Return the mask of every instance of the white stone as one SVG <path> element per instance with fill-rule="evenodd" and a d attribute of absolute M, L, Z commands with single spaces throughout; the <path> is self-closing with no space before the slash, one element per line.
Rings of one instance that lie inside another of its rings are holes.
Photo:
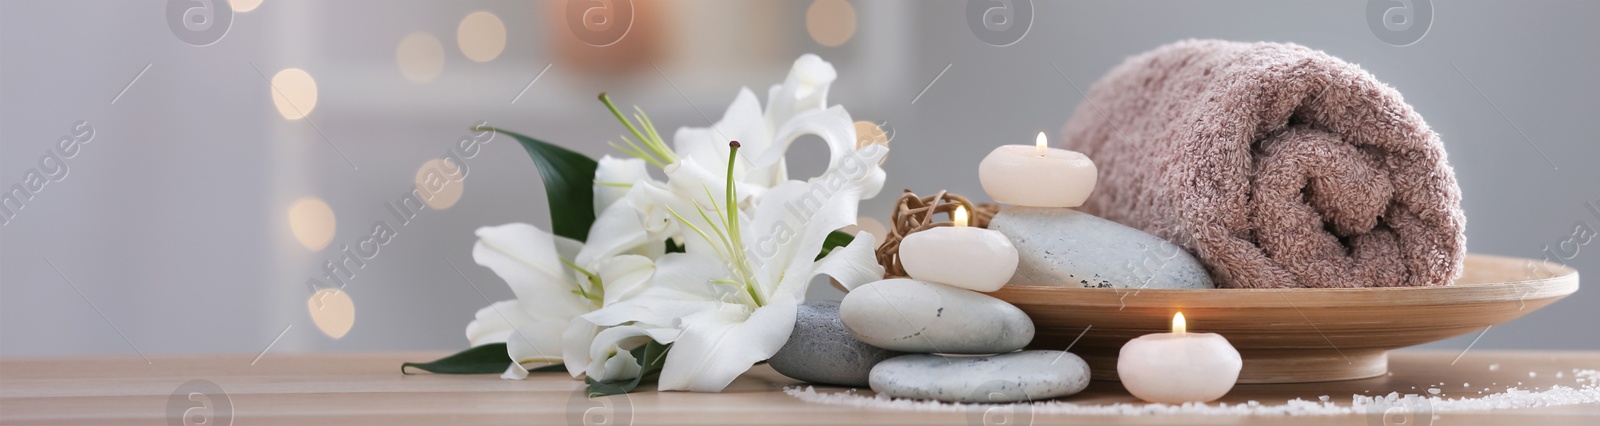
<path fill-rule="evenodd" d="M 988 354 L 1008 352 L 1025 347 L 1033 338 L 1035 329 L 1031 319 L 1018 308 L 1001 300 L 973 291 L 909 279 L 890 279 L 867 284 L 850 291 L 841 302 L 840 315 L 845 327 L 858 339 L 876 347 L 905 352 L 925 353 Z"/>
<path fill-rule="evenodd" d="M 1075 394 L 1086 388 L 1090 379 L 1090 368 L 1080 357 L 1067 352 L 1048 350 L 1034 350 L 979 357 L 950 357 L 934 355 L 905 355 L 880 362 L 872 369 L 869 381 L 873 392 L 899 398 L 929 399 L 949 402 L 994 403 L 1037 401 Z"/>
<path fill-rule="evenodd" d="M 810 301 L 798 306 L 794 328 L 786 344 L 768 360 L 768 364 L 780 374 L 813 383 L 856 387 L 867 386 L 870 370 L 876 363 L 903 354 L 869 345 L 853 337 L 842 324 L 839 315 L 839 303 L 830 301 Z"/>
<path fill-rule="evenodd" d="M 1008 285 L 1051 286 L 1079 286 L 1087 288 L 1215 288 L 1203 265 L 1184 249 L 1163 239 L 1136 229 L 1071 209 L 1007 206 L 992 219 L 987 228 L 1004 233 L 1019 251 L 1018 267 Z"/>
<path fill-rule="evenodd" d="M 900 245 L 899 252 L 900 259 L 907 273 L 914 279 L 948 285 L 983 292 L 996 291 L 1010 281 L 1017 267 L 1019 255 L 1017 250 L 1006 236 L 994 230 L 962 226 L 958 227 L 940 227 L 923 230 L 906 236 Z"/>

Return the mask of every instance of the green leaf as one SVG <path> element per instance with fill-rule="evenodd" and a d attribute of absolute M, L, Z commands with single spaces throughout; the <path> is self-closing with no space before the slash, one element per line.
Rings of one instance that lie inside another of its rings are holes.
<path fill-rule="evenodd" d="M 670 349 L 670 344 L 664 345 L 651 340 L 646 344 L 630 351 L 636 360 L 640 361 L 641 371 L 639 377 L 627 380 L 623 380 L 600 382 L 590 378 L 586 379 L 589 397 L 593 397 L 628 393 L 635 389 L 642 381 L 657 376 L 665 363 L 666 355 Z"/>
<path fill-rule="evenodd" d="M 405 368 L 410 367 L 438 374 L 487 374 L 504 372 L 512 362 L 508 354 L 505 343 L 493 343 L 473 347 L 460 352 L 432 362 L 424 363 L 407 362 L 402 364 L 402 374 L 410 374 Z"/>
<path fill-rule="evenodd" d="M 545 187 L 551 218 L 551 229 L 554 234 L 584 242 L 595 219 L 593 204 L 593 185 L 597 162 L 579 153 L 517 133 L 493 127 L 480 127 L 473 130 L 490 130 L 510 136 L 520 142 L 537 166 Z"/>
<path fill-rule="evenodd" d="M 408 362 L 402 364 L 402 374 L 409 374 L 405 368 L 410 367 L 438 374 L 490 374 L 501 373 L 508 369 L 512 362 L 506 349 L 506 343 L 491 343 L 470 348 L 463 351 L 429 363 L 416 363 Z M 532 372 L 566 372 L 564 364 L 552 364 L 528 370 Z"/>
<path fill-rule="evenodd" d="M 564 364 L 551 364 L 528 370 L 530 372 L 565 372 L 567 371 Z"/>
<path fill-rule="evenodd" d="M 855 236 L 839 231 L 832 231 L 826 238 L 820 252 L 814 260 L 819 260 L 826 256 L 835 248 L 845 246 L 853 242 Z"/>

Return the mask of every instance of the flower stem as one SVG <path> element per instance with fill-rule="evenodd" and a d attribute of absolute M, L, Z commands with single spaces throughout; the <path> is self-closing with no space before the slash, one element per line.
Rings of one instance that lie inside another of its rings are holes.
<path fill-rule="evenodd" d="M 740 268 L 742 274 L 748 266 L 745 261 L 745 255 L 738 220 L 738 206 L 736 184 L 734 177 L 734 171 L 738 151 L 741 145 L 738 141 L 730 141 L 729 145 L 730 149 L 726 179 L 726 192 L 727 226 L 729 230 L 729 238 L 734 246 L 734 261 Z M 765 302 L 759 291 L 755 289 L 753 283 L 748 274 L 744 274 L 746 291 L 750 294 L 757 307 L 765 306 Z"/>

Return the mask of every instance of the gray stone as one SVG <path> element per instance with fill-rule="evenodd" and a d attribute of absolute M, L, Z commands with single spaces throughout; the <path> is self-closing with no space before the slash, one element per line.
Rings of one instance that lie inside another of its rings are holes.
<path fill-rule="evenodd" d="M 1215 288 L 1202 264 L 1182 248 L 1158 237 L 1130 227 L 1071 209 L 1007 206 L 987 226 L 1009 237 L 1020 253 L 1018 268 L 1008 285 L 1053 286 L 1079 286 L 1087 288 Z"/>
<path fill-rule="evenodd" d="M 867 386 L 871 369 L 878 362 L 904 354 L 868 345 L 853 337 L 846 329 L 840 319 L 839 302 L 827 301 L 811 301 L 799 306 L 794 329 L 785 345 L 767 361 L 775 371 L 788 377 L 816 384 L 836 385 L 858 387 Z"/>
<path fill-rule="evenodd" d="M 1075 394 L 1086 388 L 1090 379 L 1090 368 L 1079 356 L 1067 352 L 1048 350 L 1032 350 L 990 356 L 974 357 L 952 357 L 919 354 L 897 357 L 880 363 L 871 370 L 870 388 L 877 393 L 899 398 L 929 399 L 951 402 L 980 403 L 998 403 L 1042 400 Z"/>
<path fill-rule="evenodd" d="M 866 284 L 849 292 L 841 303 L 840 316 L 846 328 L 858 339 L 871 345 L 897 351 L 923 353 L 988 354 L 1009 352 L 1025 347 L 1034 338 L 1035 328 L 1028 315 L 1009 303 L 977 292 L 944 285 L 907 279 L 890 279 Z"/>

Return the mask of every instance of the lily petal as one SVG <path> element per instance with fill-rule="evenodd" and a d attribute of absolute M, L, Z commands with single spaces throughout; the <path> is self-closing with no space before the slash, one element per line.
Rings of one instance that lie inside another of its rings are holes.
<path fill-rule="evenodd" d="M 631 379 L 639 376 L 641 370 L 638 362 L 629 351 L 650 341 L 650 335 L 644 328 L 632 326 L 620 326 L 606 329 L 598 333 L 590 350 L 590 360 L 586 372 L 588 377 L 601 381 Z"/>
<path fill-rule="evenodd" d="M 700 392 L 719 392 L 757 362 L 768 359 L 784 345 L 793 329 L 798 302 L 791 298 L 780 298 L 752 311 L 746 305 L 726 304 L 719 308 L 700 312 L 684 318 L 683 332 L 668 353 L 659 381 L 659 390 L 686 390 Z"/>
<path fill-rule="evenodd" d="M 583 315 L 582 319 L 603 327 L 618 325 L 631 322 L 661 327 L 676 327 L 679 319 L 717 306 L 724 286 L 709 282 L 715 279 L 724 279 L 730 276 L 726 268 L 714 256 L 683 253 L 667 254 L 656 261 L 656 268 L 652 284 L 636 296 Z M 675 336 L 658 336 L 657 341 L 669 344 Z"/>
<path fill-rule="evenodd" d="M 633 297 L 644 290 L 655 271 L 655 263 L 647 257 L 636 255 L 621 255 L 602 263 L 596 272 L 604 284 L 604 300 L 603 305 L 611 305 Z"/>
<path fill-rule="evenodd" d="M 563 332 L 569 321 L 541 318 L 521 326 L 508 336 L 507 351 L 513 364 L 502 377 L 510 379 L 520 379 L 526 377 L 527 371 L 524 365 L 539 363 L 558 363 L 563 361 L 561 348 Z"/>
<path fill-rule="evenodd" d="M 757 280 L 767 294 L 786 294 L 802 299 L 805 290 L 814 274 L 814 260 L 828 235 L 835 230 L 855 223 L 859 201 L 859 187 L 840 182 L 836 186 L 825 179 L 811 182 L 790 181 L 770 190 L 767 199 L 757 209 L 752 229 L 744 234 L 747 238 L 746 244 L 752 253 L 750 261 L 756 270 Z"/>
<path fill-rule="evenodd" d="M 562 356 L 565 368 L 573 378 L 577 378 L 584 374 L 590 361 L 590 348 L 600 328 L 592 322 L 580 317 L 572 319 L 562 336 Z"/>
<path fill-rule="evenodd" d="M 473 249 L 473 257 L 476 263 L 490 268 L 508 284 L 526 309 L 551 317 L 568 318 L 590 311 L 593 304 L 573 291 L 579 288 L 566 266 L 561 263 L 558 242 L 566 240 L 524 223 L 512 223 L 500 226 L 478 228 L 477 233 L 480 239 Z"/>
<path fill-rule="evenodd" d="M 824 176 L 833 173 L 846 173 L 848 179 L 862 185 L 862 198 L 872 198 L 881 190 L 886 176 L 877 159 L 888 152 L 886 148 L 876 144 L 857 150 L 855 128 L 850 116 L 841 105 L 823 110 L 810 110 L 802 112 L 776 129 L 771 150 L 752 154 L 752 164 L 758 168 L 781 162 L 787 150 L 800 136 L 815 135 L 823 139 L 829 149 L 829 164 Z M 871 162 L 855 163 L 867 157 L 874 157 Z"/>
<path fill-rule="evenodd" d="M 651 250 L 659 251 L 663 249 L 664 235 L 651 235 L 639 213 L 631 203 L 615 203 L 597 217 L 591 228 L 589 236 L 581 250 L 572 261 L 590 271 L 598 269 L 602 261 L 628 253 L 649 254 Z"/>
<path fill-rule="evenodd" d="M 849 290 L 865 284 L 883 279 L 886 270 L 877 262 L 875 253 L 876 241 L 872 234 L 865 232 L 858 232 L 851 243 L 843 247 L 837 247 L 826 256 L 816 262 L 815 273 L 829 275 Z"/>
<path fill-rule="evenodd" d="M 730 141 L 740 141 L 742 146 L 759 150 L 771 144 L 772 130 L 763 116 L 761 105 L 754 92 L 747 88 L 741 88 L 721 119 L 711 127 L 697 128 L 680 128 L 674 135 L 674 150 L 681 158 L 692 158 L 709 169 L 726 170 Z M 741 180 L 749 170 L 748 161 L 742 160 L 735 165 L 736 180 Z"/>
<path fill-rule="evenodd" d="M 814 54 L 804 54 L 795 60 L 790 71 L 782 84 L 772 86 L 769 92 L 768 102 L 765 116 L 769 123 L 784 123 L 800 112 L 826 108 L 826 99 L 830 85 L 837 77 L 837 72 L 831 64 Z"/>
<path fill-rule="evenodd" d="M 713 206 L 725 204 L 724 196 L 727 186 L 726 169 L 726 161 L 715 163 L 704 163 L 694 158 L 683 158 L 678 162 L 670 165 L 664 170 L 668 177 L 668 184 L 671 191 L 682 197 L 686 197 L 704 209 L 713 210 Z M 749 198 L 759 196 L 767 189 L 763 186 L 739 181 L 736 176 L 735 187 L 738 192 L 737 197 L 741 205 L 747 205 Z M 720 164 L 720 168 L 712 169 L 707 166 Z M 694 213 L 679 211 L 679 215 Z"/>
<path fill-rule="evenodd" d="M 494 343 L 503 343 L 507 341 L 507 337 L 518 327 L 534 321 L 534 317 L 522 308 L 518 300 L 513 299 L 496 302 L 477 311 L 474 320 L 469 323 L 466 329 L 466 335 L 472 347 Z"/>
<path fill-rule="evenodd" d="M 632 184 L 649 178 L 645 161 L 637 158 L 616 158 L 606 154 L 598 162 L 594 179 L 594 211 L 598 214 L 605 211 L 607 207 L 619 200 L 628 192 Z"/>

